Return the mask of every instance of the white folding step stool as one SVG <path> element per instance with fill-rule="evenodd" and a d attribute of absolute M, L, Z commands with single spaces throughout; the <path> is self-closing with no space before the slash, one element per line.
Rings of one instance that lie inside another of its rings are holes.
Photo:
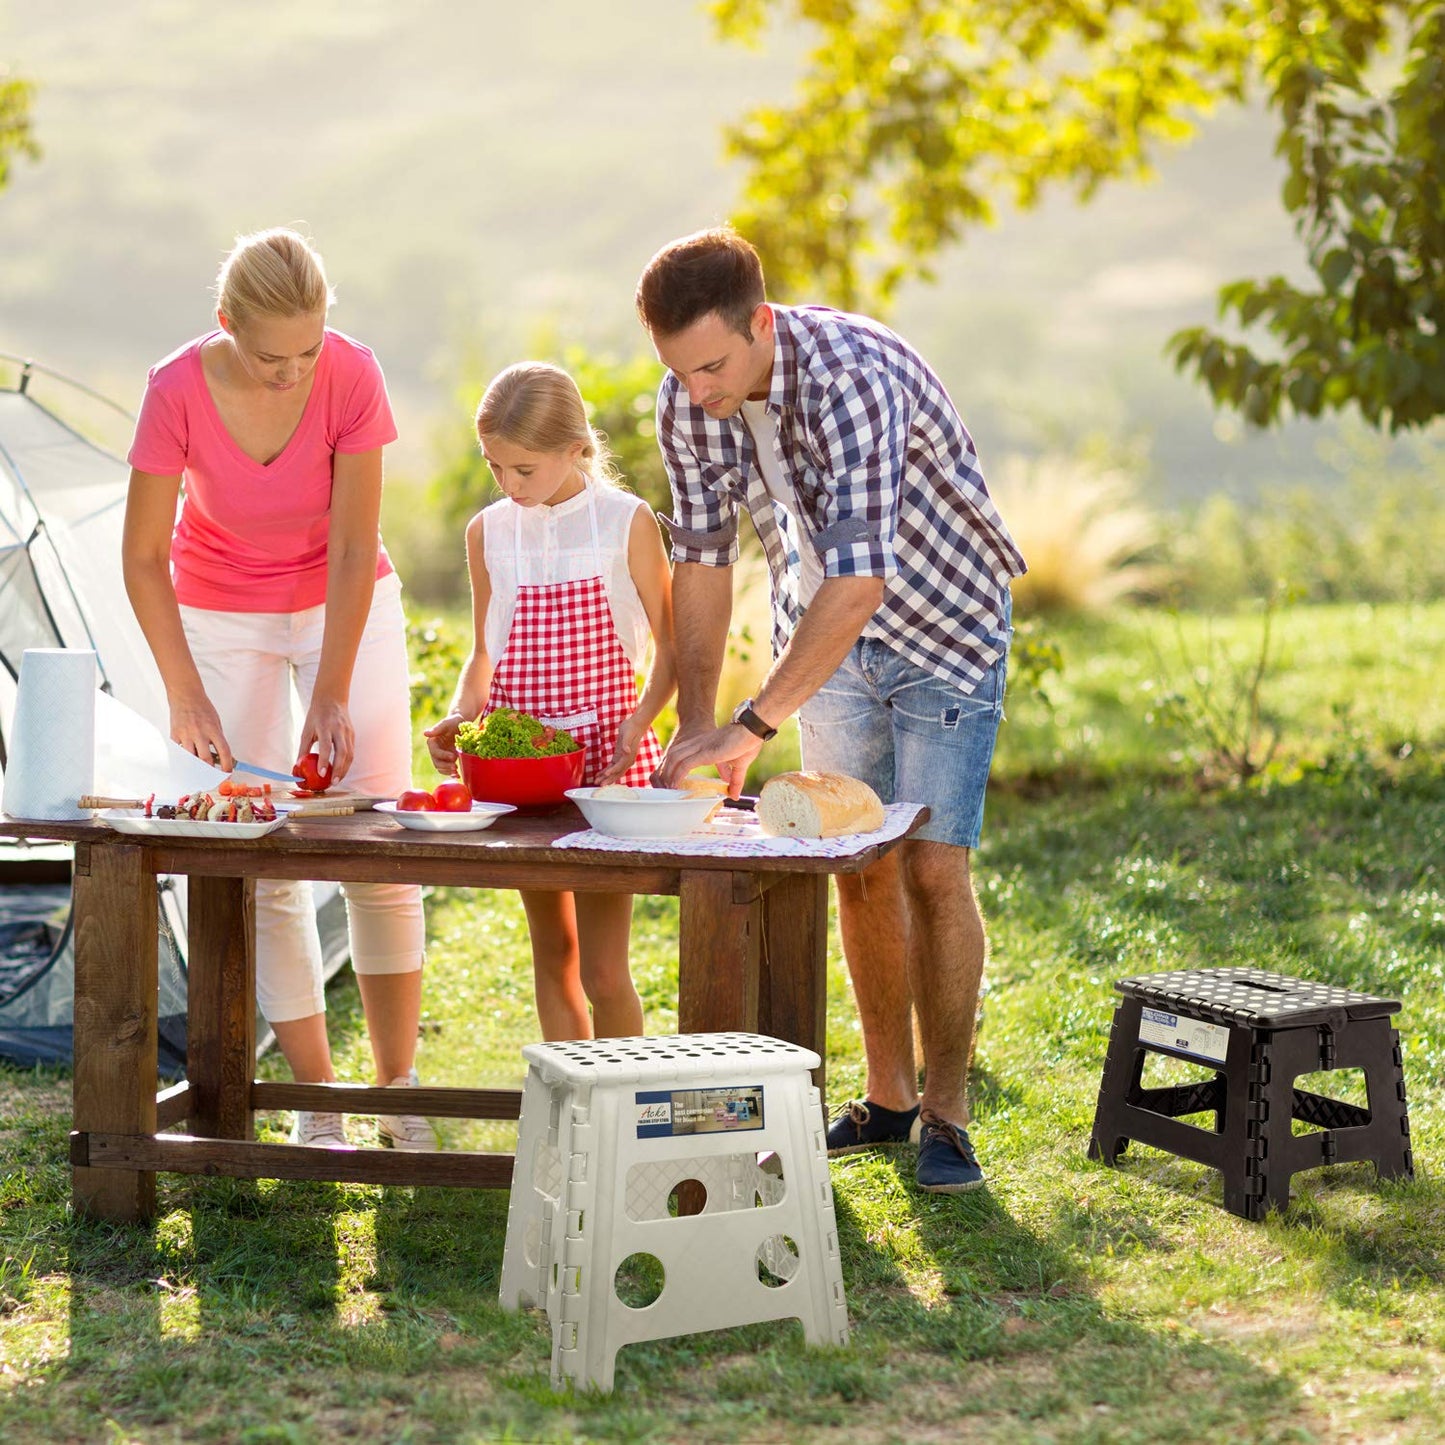
<path fill-rule="evenodd" d="M 847 1344 L 847 1314 L 820 1096 L 809 1075 L 820 1059 L 805 1048 L 751 1033 L 719 1033 L 529 1045 L 500 1289 L 502 1305 L 545 1307 L 553 1331 L 551 1378 L 611 1390 L 617 1351 L 624 1344 L 778 1319 L 798 1318 L 809 1344 Z M 619 1269 L 634 1258 L 653 1280 L 661 1266 L 661 1290 L 649 1304 L 619 1296 Z M 672 1214 L 670 1202 L 695 1210 L 705 1189 L 700 1212 Z"/>

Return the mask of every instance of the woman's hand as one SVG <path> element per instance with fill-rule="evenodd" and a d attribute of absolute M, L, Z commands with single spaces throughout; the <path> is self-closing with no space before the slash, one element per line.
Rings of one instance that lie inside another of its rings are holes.
<path fill-rule="evenodd" d="M 424 732 L 429 754 L 436 770 L 443 775 L 454 776 L 457 770 L 456 736 L 462 723 L 469 720 L 461 712 L 452 712 Z"/>
<path fill-rule="evenodd" d="M 599 786 L 618 781 L 634 764 L 650 724 L 642 719 L 635 711 L 625 719 L 619 729 L 616 744 L 612 758 L 597 780 Z"/>
<path fill-rule="evenodd" d="M 202 692 L 195 696 L 171 699 L 170 704 L 170 734 L 173 741 L 190 753 L 229 772 L 234 766 L 234 759 L 216 711 L 207 696 Z"/>
<path fill-rule="evenodd" d="M 308 752 L 316 752 L 323 768 L 330 762 L 333 782 L 338 782 L 345 776 L 354 761 L 355 735 L 347 706 L 338 700 L 314 695 L 302 728 L 297 761 Z"/>

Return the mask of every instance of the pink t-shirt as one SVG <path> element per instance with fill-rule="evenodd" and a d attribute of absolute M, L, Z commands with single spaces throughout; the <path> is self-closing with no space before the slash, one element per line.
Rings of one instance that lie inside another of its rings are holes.
<path fill-rule="evenodd" d="M 265 465 L 243 453 L 224 427 L 202 372 L 201 347 L 216 331 L 181 348 L 151 369 L 128 461 L 134 468 L 157 476 L 183 476 L 184 498 L 172 538 L 171 567 L 178 602 L 186 606 L 230 612 L 296 612 L 325 602 L 327 546 L 334 454 L 370 452 L 397 437 L 380 366 L 369 348 L 328 327 L 301 422 L 280 455 Z M 393 570 L 378 540 L 378 578 Z"/>

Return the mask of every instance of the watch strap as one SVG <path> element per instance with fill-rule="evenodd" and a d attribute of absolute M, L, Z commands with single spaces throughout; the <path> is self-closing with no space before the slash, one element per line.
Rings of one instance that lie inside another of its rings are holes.
<path fill-rule="evenodd" d="M 747 699 L 734 714 L 734 720 L 762 741 L 767 741 L 776 736 L 777 729 L 768 725 L 756 712 L 752 705 L 752 699 Z"/>

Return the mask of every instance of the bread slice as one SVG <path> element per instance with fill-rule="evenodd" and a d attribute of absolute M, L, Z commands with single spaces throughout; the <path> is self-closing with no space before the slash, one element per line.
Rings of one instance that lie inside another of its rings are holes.
<path fill-rule="evenodd" d="M 694 796 L 709 795 L 721 798 L 727 796 L 728 786 L 720 778 L 700 776 L 688 776 L 683 781 L 681 789 Z"/>
<path fill-rule="evenodd" d="M 883 826 L 884 810 L 880 799 L 867 784 L 842 774 L 798 771 L 780 774 L 770 779 L 760 790 L 757 811 L 763 832 L 771 835 L 818 838 L 873 831 Z"/>

